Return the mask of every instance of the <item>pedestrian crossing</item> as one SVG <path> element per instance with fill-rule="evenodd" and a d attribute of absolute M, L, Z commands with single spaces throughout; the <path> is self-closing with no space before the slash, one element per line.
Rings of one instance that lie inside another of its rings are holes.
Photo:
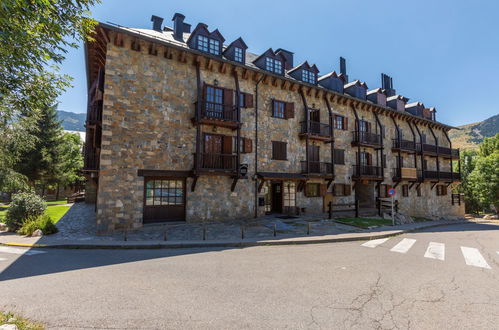
<path fill-rule="evenodd" d="M 477 248 L 467 247 L 461 246 L 460 248 L 465 264 L 469 266 L 477 267 L 487 269 L 491 269 L 490 265 L 488 264 L 486 260 Z M 445 253 L 446 247 L 444 243 L 436 242 L 429 242 L 424 255 L 425 258 L 445 261 Z M 403 238 L 397 242 L 389 251 L 404 254 L 408 253 L 417 242 L 417 239 L 407 238 Z M 375 239 L 362 243 L 361 246 L 371 248 L 376 248 L 390 241 L 394 241 L 397 239 L 383 238 L 381 239 Z M 499 254 L 498 250 L 496 254 Z"/>
<path fill-rule="evenodd" d="M 19 255 L 24 255 L 29 256 L 46 253 L 45 251 L 35 250 L 32 249 L 18 248 L 6 246 L 0 246 L 0 253 L 14 254 Z M 1 257 L 0 261 L 2 261 Z"/>

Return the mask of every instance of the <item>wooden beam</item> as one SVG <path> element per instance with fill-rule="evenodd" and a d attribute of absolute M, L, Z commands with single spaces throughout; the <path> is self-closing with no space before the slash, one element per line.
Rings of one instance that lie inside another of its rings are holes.
<path fill-rule="evenodd" d="M 99 26 L 97 30 L 98 30 L 98 32 L 103 38 L 106 43 L 109 43 L 110 41 L 109 35 L 107 33 L 103 28 Z"/>
<path fill-rule="evenodd" d="M 296 92 L 299 86 L 299 85 L 295 83 L 291 83 L 289 89 L 290 91 L 295 92 Z"/>
<path fill-rule="evenodd" d="M 256 82 L 260 80 L 263 75 L 262 73 L 258 72 L 254 72 L 252 79 Z"/>
<path fill-rule="evenodd" d="M 233 181 L 231 185 L 231 192 L 234 192 L 236 186 L 239 178 L 237 176 L 233 178 Z"/>
<path fill-rule="evenodd" d="M 219 68 L 219 72 L 223 73 L 224 74 L 226 73 L 228 68 L 230 68 L 230 64 L 229 64 L 225 62 L 223 62 L 221 66 Z"/>
<path fill-rule="evenodd" d="M 265 179 L 262 178 L 260 183 L 258 187 L 258 193 L 260 193 L 262 189 L 265 182 Z"/>
<path fill-rule="evenodd" d="M 282 80 L 281 89 L 284 90 L 288 89 L 290 84 L 291 83 L 287 80 Z"/>
<path fill-rule="evenodd" d="M 191 188 L 191 192 L 194 192 L 195 190 L 196 185 L 197 183 L 198 177 L 199 176 L 195 175 L 192 182 Z"/>
<path fill-rule="evenodd" d="M 183 51 L 180 52 L 179 60 L 180 62 L 185 63 L 187 62 L 187 52 Z"/>
<path fill-rule="evenodd" d="M 278 85 L 278 81 L 281 79 L 274 77 L 272 80 L 272 85 L 275 87 L 279 86 Z"/>

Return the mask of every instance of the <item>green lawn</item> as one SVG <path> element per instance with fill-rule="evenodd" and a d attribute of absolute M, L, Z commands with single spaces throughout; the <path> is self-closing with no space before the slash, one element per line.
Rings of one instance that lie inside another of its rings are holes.
<path fill-rule="evenodd" d="M 63 204 L 67 204 L 67 200 L 65 199 L 61 200 L 46 202 L 46 203 L 48 206 L 51 205 Z"/>
<path fill-rule="evenodd" d="M 372 226 L 381 226 L 392 225 L 392 221 L 389 219 L 382 219 L 360 218 L 338 218 L 337 220 L 340 222 L 357 227 L 365 229 Z"/>
<path fill-rule="evenodd" d="M 57 223 L 64 215 L 70 208 L 70 206 L 51 206 L 49 205 L 44 213 L 50 216 L 54 222 L 55 223 Z M 0 210 L 0 219 L 4 219 L 7 210 L 5 208 L 4 210 Z"/>

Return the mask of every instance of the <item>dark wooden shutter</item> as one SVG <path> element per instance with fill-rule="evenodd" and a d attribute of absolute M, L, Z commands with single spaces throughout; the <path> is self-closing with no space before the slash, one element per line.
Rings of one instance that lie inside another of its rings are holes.
<path fill-rule="evenodd" d="M 234 101 L 234 91 L 231 89 L 224 89 L 223 96 L 224 100 L 223 101 L 224 105 L 232 106 Z"/>
<path fill-rule="evenodd" d="M 232 154 L 233 148 L 232 150 L 232 145 L 233 137 L 231 136 L 224 136 L 223 139 L 222 144 L 223 142 L 223 151 L 222 149 L 223 154 Z"/>
<path fill-rule="evenodd" d="M 325 184 L 320 184 L 319 189 L 319 195 L 322 197 L 326 195 L 327 191 L 327 185 Z"/>
<path fill-rule="evenodd" d="M 286 102 L 285 105 L 285 119 L 294 118 L 294 103 L 290 102 Z"/>
<path fill-rule="evenodd" d="M 368 122 L 367 125 L 367 132 L 372 132 L 372 126 L 371 122 Z"/>
<path fill-rule="evenodd" d="M 367 165 L 372 165 L 372 154 L 367 153 Z"/>
<path fill-rule="evenodd" d="M 346 152 L 342 149 L 334 149 L 334 164 L 343 165 L 345 164 L 345 159 L 344 154 Z"/>
<path fill-rule="evenodd" d="M 253 100 L 253 96 L 252 94 L 244 93 L 245 107 L 248 108 L 252 108 L 254 107 Z"/>
<path fill-rule="evenodd" d="M 248 138 L 243 138 L 243 153 L 251 153 L 252 151 L 252 140 Z"/>
<path fill-rule="evenodd" d="M 343 130 L 348 130 L 348 117 L 343 117 Z"/>
<path fill-rule="evenodd" d="M 382 154 L 382 167 L 385 168 L 387 167 L 386 160 L 386 154 Z"/>
<path fill-rule="evenodd" d="M 346 184 L 342 187 L 344 188 L 344 195 L 346 196 L 350 196 L 351 194 L 351 186 L 350 184 Z"/>

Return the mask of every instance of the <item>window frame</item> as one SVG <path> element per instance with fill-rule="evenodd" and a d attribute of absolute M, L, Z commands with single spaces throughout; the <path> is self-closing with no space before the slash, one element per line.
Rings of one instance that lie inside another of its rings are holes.
<path fill-rule="evenodd" d="M 403 184 L 402 187 L 402 197 L 409 197 L 409 185 L 407 184 Z"/>
<path fill-rule="evenodd" d="M 173 178 L 153 177 L 149 177 L 144 184 L 144 206 L 148 207 L 169 206 L 185 206 L 185 180 L 182 178 Z M 167 194 L 165 197 L 162 191 L 167 190 Z M 170 195 L 170 191 L 174 192 L 173 196 Z M 157 182 L 159 182 L 159 186 L 155 187 Z M 149 187 L 149 183 L 152 183 L 152 187 Z M 171 182 L 173 182 L 173 186 L 171 187 Z M 148 203 L 150 199 L 152 203 Z M 164 183 L 162 182 L 166 182 L 166 187 Z M 156 196 L 157 193 L 160 196 Z M 148 193 L 150 190 L 151 194 Z M 166 199 L 166 202 L 163 201 Z M 178 194 L 180 191 L 180 195 Z"/>
<path fill-rule="evenodd" d="M 286 181 L 284 182 L 283 183 L 283 192 L 282 190 L 283 198 L 283 207 L 296 207 L 296 194 L 297 190 L 296 183 L 292 181 Z M 291 190 L 292 187 L 292 192 Z"/>
<path fill-rule="evenodd" d="M 307 197 L 321 197 L 320 194 L 320 183 L 307 183 L 305 188 L 306 196 Z M 311 195 L 310 187 L 316 187 L 312 194 Z"/>
<path fill-rule="evenodd" d="M 266 58 L 265 56 L 265 70 L 275 73 L 279 74 L 281 75 L 283 71 L 283 64 L 281 60 L 275 59 L 271 57 L 267 56 Z"/>
<path fill-rule="evenodd" d="M 345 165 L 345 149 L 337 149 L 335 148 L 333 152 L 333 163 L 336 165 Z M 336 161 L 338 160 L 337 153 L 340 153 L 341 151 L 341 156 L 339 160 L 342 160 L 342 162 L 338 162 Z"/>
<path fill-rule="evenodd" d="M 244 50 L 242 48 L 238 47 L 234 47 L 234 59 L 235 61 L 240 63 L 244 63 Z"/>
<path fill-rule="evenodd" d="M 209 40 L 211 39 L 203 35 L 198 35 L 196 39 L 196 49 L 200 51 L 207 52 L 209 51 Z"/>
<path fill-rule="evenodd" d="M 272 145 L 272 160 L 276 160 L 287 161 L 287 142 L 279 141 L 271 141 Z M 282 155 L 278 154 L 280 151 L 284 151 Z M 282 158 L 278 157 L 282 156 Z"/>
<path fill-rule="evenodd" d="M 311 71 L 306 69 L 302 69 L 302 81 L 311 84 L 316 84 L 316 75 L 315 73 Z"/>
<path fill-rule="evenodd" d="M 282 119 L 287 119 L 286 116 L 286 102 L 274 99 L 273 101 L 272 99 L 272 117 Z M 280 111 L 276 111 L 276 105 L 282 105 L 282 116 L 280 116 L 281 112 L 279 108 L 278 110 Z"/>
<path fill-rule="evenodd" d="M 345 117 L 341 115 L 334 115 L 334 128 L 340 130 L 345 130 Z M 341 121 L 338 121 L 338 119 L 341 119 Z M 341 123 L 341 125 L 338 124 Z"/>

